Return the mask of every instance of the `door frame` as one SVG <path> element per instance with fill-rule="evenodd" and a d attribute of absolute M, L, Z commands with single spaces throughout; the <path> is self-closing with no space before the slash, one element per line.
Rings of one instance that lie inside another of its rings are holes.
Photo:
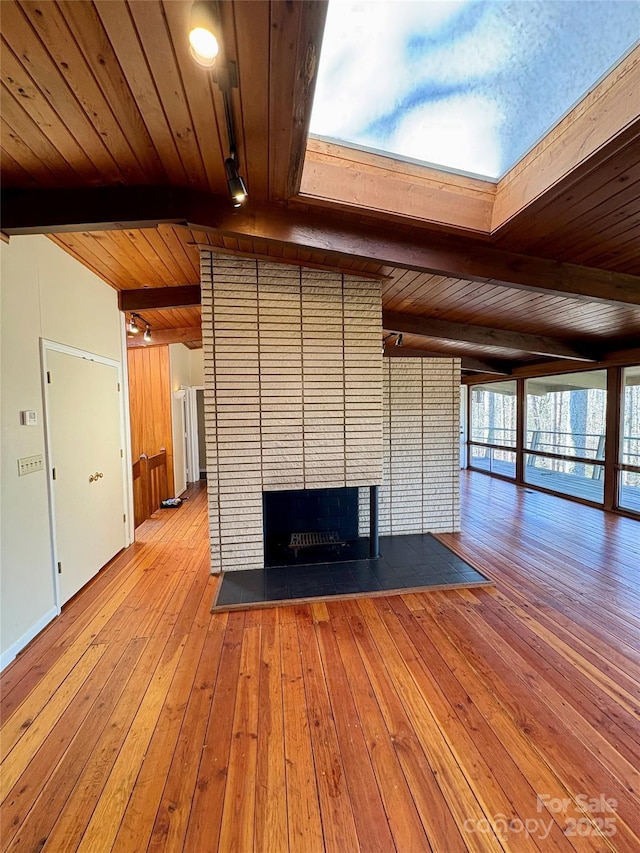
<path fill-rule="evenodd" d="M 45 452 L 47 477 L 51 557 L 51 566 L 53 577 L 55 607 L 58 615 L 61 613 L 59 577 L 57 570 L 58 547 L 56 529 L 55 493 L 53 487 L 51 425 L 49 402 L 49 393 L 47 377 L 49 352 L 55 352 L 107 365 L 116 369 L 119 386 L 119 410 L 122 478 L 123 489 L 122 506 L 127 521 L 123 520 L 123 548 L 132 543 L 131 530 L 132 507 L 129 496 L 130 490 L 132 486 L 130 468 L 127 464 L 129 453 L 126 432 L 126 407 L 128 403 L 124 385 L 122 363 L 116 360 L 47 339 L 40 338 L 42 396 L 43 400 Z"/>
<path fill-rule="evenodd" d="M 204 391 L 204 385 L 197 385 L 187 387 L 187 424 L 189 459 L 190 465 L 189 469 L 191 473 L 196 475 L 194 482 L 200 481 L 199 436 L 197 402 L 197 391 Z"/>
<path fill-rule="evenodd" d="M 180 385 L 178 389 L 172 392 L 173 399 L 171 415 L 174 468 L 174 480 L 173 484 L 175 497 L 179 497 L 188 488 L 189 458 L 189 452 L 186 417 L 187 409 L 185 403 L 187 395 L 187 386 Z M 178 458 L 182 458 L 184 469 L 184 483 L 177 483 L 177 466 L 176 462 Z M 174 400 L 179 404 L 179 418 L 175 413 Z"/>

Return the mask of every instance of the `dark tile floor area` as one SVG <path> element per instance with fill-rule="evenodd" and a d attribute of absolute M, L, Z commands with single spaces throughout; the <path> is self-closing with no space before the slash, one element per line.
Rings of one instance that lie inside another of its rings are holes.
<path fill-rule="evenodd" d="M 259 570 L 235 571 L 224 574 L 213 609 L 223 609 L 245 605 L 333 596 L 401 591 L 430 586 L 491 584 L 488 579 L 428 533 L 393 537 L 380 537 L 381 557 L 376 560 L 364 559 L 342 562 L 266 568 Z"/>

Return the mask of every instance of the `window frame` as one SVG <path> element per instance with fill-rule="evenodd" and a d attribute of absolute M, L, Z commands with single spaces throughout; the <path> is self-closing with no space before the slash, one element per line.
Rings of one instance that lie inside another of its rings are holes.
<path fill-rule="evenodd" d="M 637 360 L 624 362 L 620 361 L 616 364 L 596 363 L 587 367 L 583 364 L 557 365 L 557 369 L 545 370 L 521 369 L 518 375 L 506 375 L 500 379 L 477 378 L 471 377 L 467 382 L 467 461 L 466 468 L 511 482 L 530 489 L 551 494 L 635 519 L 640 519 L 640 512 L 620 505 L 620 489 L 621 471 L 640 473 L 640 466 L 622 462 L 622 407 L 624 399 L 623 370 L 640 366 Z M 533 450 L 526 447 L 526 380 L 576 373 L 597 372 L 607 370 L 606 403 L 606 420 L 604 442 L 604 460 L 592 459 L 582 456 Z M 476 385 L 486 386 L 516 380 L 516 447 L 496 443 L 473 440 L 471 428 L 473 414 L 472 391 Z M 526 481 L 525 459 L 527 455 L 538 455 L 602 467 L 604 484 L 604 498 L 601 503 L 531 483 Z M 471 459 L 471 448 L 475 446 L 515 453 L 516 459 L 516 475 L 513 477 L 474 466 Z"/>
<path fill-rule="evenodd" d="M 511 445 L 506 445 L 493 442 L 483 442 L 472 438 L 473 433 L 472 424 L 473 414 L 472 410 L 473 402 L 473 390 L 474 386 L 470 386 L 467 409 L 468 420 L 467 429 L 467 468 L 485 473 L 513 482 L 517 476 L 518 413 L 518 391 L 517 380 L 511 377 L 490 382 L 477 383 L 482 387 L 487 388 L 496 385 L 515 382 L 516 419 L 515 436 L 515 443 Z M 513 476 L 492 471 L 491 467 L 493 462 L 493 450 L 515 454 L 515 471 Z M 472 465 L 472 447 L 481 447 L 490 450 L 489 459 L 490 471 Z"/>

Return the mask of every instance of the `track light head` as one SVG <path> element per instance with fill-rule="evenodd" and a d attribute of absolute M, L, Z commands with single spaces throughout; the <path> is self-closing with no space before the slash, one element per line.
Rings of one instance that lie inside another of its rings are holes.
<path fill-rule="evenodd" d="M 207 68 L 213 68 L 220 50 L 220 24 L 217 3 L 204 0 L 196 0 L 192 6 L 190 15 L 189 36 L 190 52 L 193 59 L 201 66 Z"/>
<path fill-rule="evenodd" d="M 138 334 L 140 330 L 139 326 L 137 324 L 136 319 L 136 315 L 132 313 L 129 318 L 128 329 L 129 334 Z"/>
<path fill-rule="evenodd" d="M 394 343 L 394 345 L 398 347 L 402 347 L 403 345 L 403 334 L 399 333 Z"/>
<path fill-rule="evenodd" d="M 227 182 L 229 191 L 234 207 L 239 208 L 244 202 L 248 196 L 248 193 L 244 181 L 238 172 L 236 163 L 233 157 L 228 157 L 225 161 L 225 169 L 227 177 Z"/>
<path fill-rule="evenodd" d="M 143 338 L 144 342 L 150 342 L 152 338 L 151 335 L 151 328 L 149 324 L 147 322 Z"/>
<path fill-rule="evenodd" d="M 382 354 L 385 355 L 386 351 L 387 342 L 393 337 L 394 337 L 394 333 L 390 333 L 388 334 L 383 336 L 382 341 Z"/>

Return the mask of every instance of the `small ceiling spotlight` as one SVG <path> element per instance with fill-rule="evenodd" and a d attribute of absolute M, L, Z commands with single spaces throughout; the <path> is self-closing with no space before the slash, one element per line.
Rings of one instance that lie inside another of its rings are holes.
<path fill-rule="evenodd" d="M 150 326 L 147 322 L 146 325 L 145 331 L 143 336 L 143 340 L 146 342 L 151 342 L 152 338 L 151 333 L 151 328 Z"/>
<path fill-rule="evenodd" d="M 395 336 L 395 333 L 390 333 L 382 337 L 382 354 L 384 355 L 386 351 L 386 347 L 387 341 L 391 338 Z"/>
<path fill-rule="evenodd" d="M 394 345 L 398 347 L 402 347 L 403 345 L 403 335 L 401 332 L 397 337 L 394 343 Z"/>
<path fill-rule="evenodd" d="M 140 331 L 140 329 L 136 321 L 137 314 L 131 313 L 129 318 L 128 329 L 129 334 L 138 334 Z"/>
<path fill-rule="evenodd" d="M 196 0 L 192 6 L 190 15 L 189 36 L 190 52 L 193 59 L 200 65 L 206 68 L 213 68 L 220 50 L 220 24 L 217 3 L 204 0 Z"/>
<path fill-rule="evenodd" d="M 248 193 L 243 178 L 239 175 L 236 163 L 234 158 L 231 156 L 225 160 L 225 167 L 227 178 L 227 182 L 229 191 L 234 207 L 239 208 L 244 202 L 248 196 Z"/>

